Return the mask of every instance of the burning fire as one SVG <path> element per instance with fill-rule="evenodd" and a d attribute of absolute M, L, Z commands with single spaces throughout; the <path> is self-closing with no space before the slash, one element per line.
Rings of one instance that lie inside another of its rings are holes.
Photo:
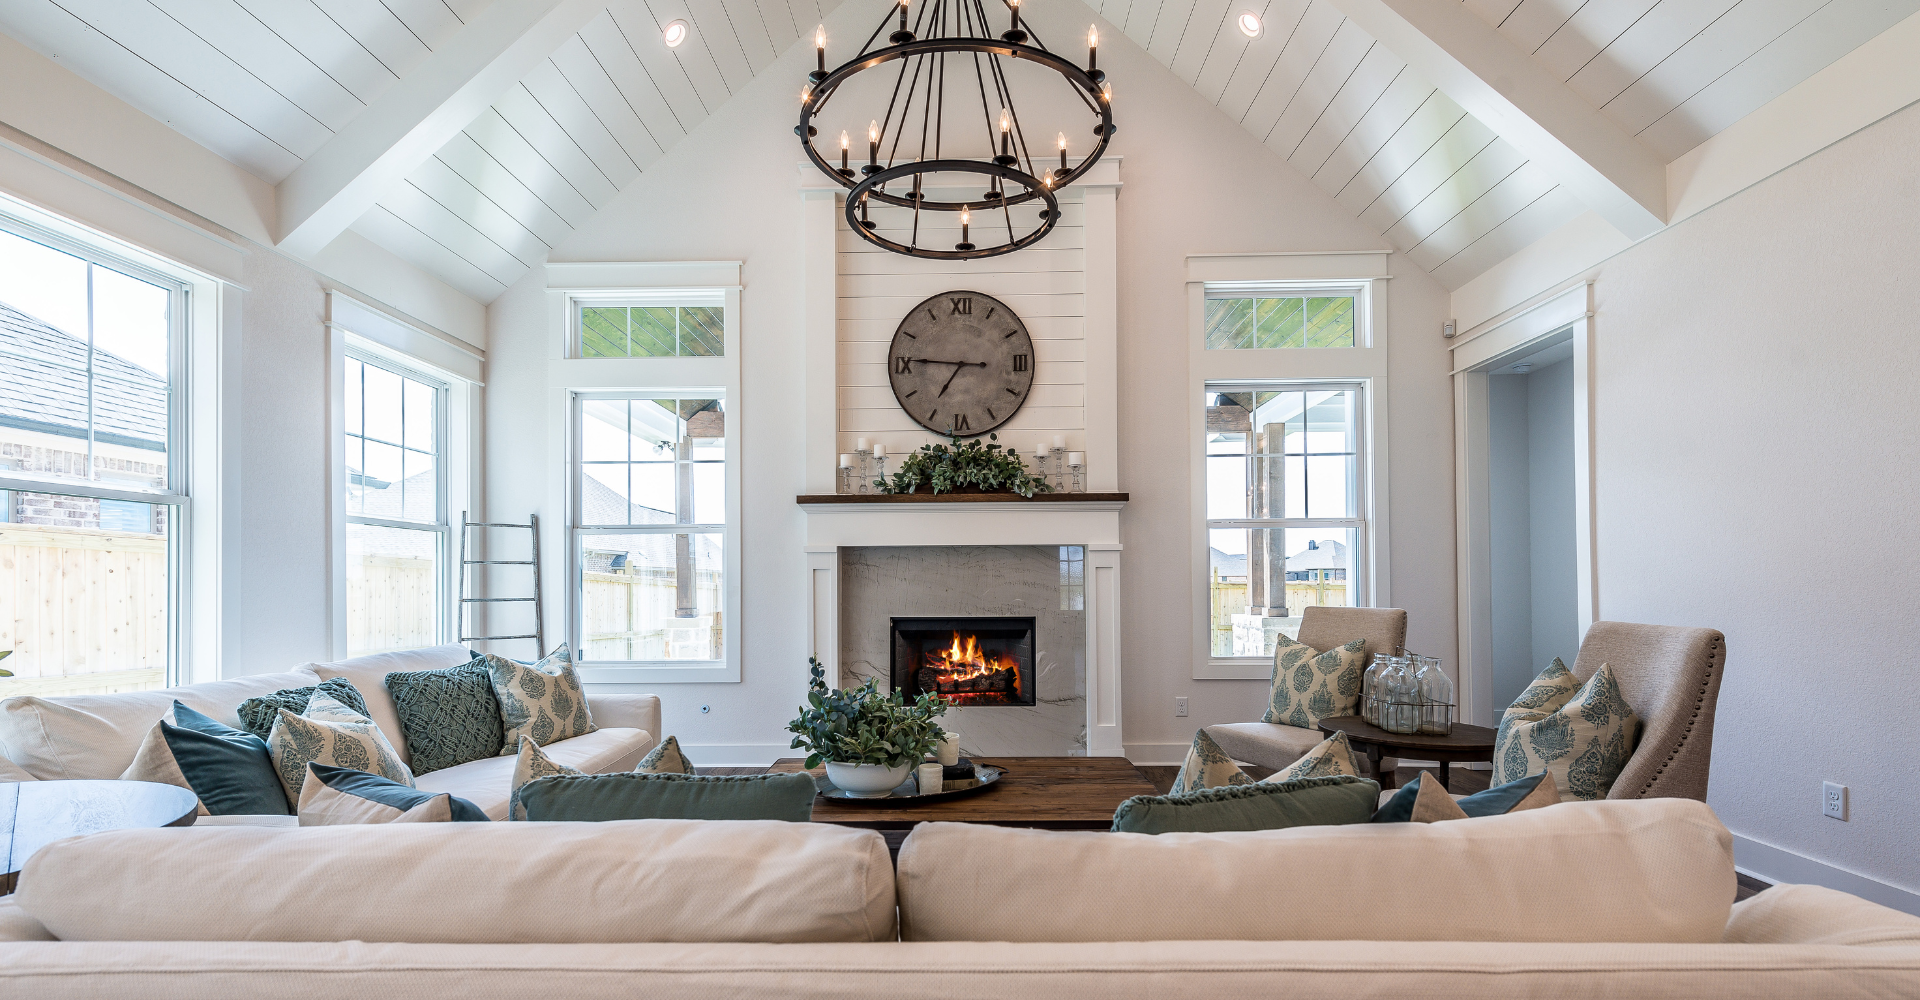
<path fill-rule="evenodd" d="M 928 654 L 924 666 L 933 672 L 936 683 L 934 690 L 949 696 L 992 692 L 1020 698 L 1018 663 L 1011 658 L 983 652 L 976 636 L 955 632 L 949 648 Z M 995 675 L 1003 672 L 1006 676 L 1005 687 L 982 682 L 991 682 Z"/>

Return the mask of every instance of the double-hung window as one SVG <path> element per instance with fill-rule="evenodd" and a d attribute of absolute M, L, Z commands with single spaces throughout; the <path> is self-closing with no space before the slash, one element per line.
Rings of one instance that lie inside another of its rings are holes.
<path fill-rule="evenodd" d="M 345 360 L 344 386 L 346 511 L 347 656 L 433 645 L 450 639 L 447 588 L 451 532 L 446 501 L 447 384 L 368 353 L 350 349 Z"/>
<path fill-rule="evenodd" d="M 1365 603 L 1363 547 L 1368 539 L 1361 497 L 1365 496 L 1362 423 L 1364 385 L 1357 383 L 1271 383 L 1211 383 L 1206 386 L 1205 451 L 1208 589 L 1211 618 L 1211 654 L 1216 657 L 1270 656 L 1276 633 L 1295 634 L 1304 608 L 1312 606 L 1346 607 Z"/>
<path fill-rule="evenodd" d="M 184 462 L 187 285 L 136 262 L 0 215 L 0 650 L 12 650 L 3 667 L 16 676 L 0 682 L 0 695 L 102 693 L 164 687 L 180 673 L 183 537 L 190 501 Z"/>

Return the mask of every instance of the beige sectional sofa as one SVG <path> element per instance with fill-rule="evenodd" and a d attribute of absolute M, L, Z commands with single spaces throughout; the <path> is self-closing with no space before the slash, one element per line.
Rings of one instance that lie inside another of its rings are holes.
<path fill-rule="evenodd" d="M 1920 919 L 1821 887 L 1779 886 L 1735 906 L 1730 838 L 1703 803 L 1661 800 L 1572 803 L 1471 821 L 1210 834 L 1147 835 L 1034 831 L 956 824 L 924 824 L 907 839 L 894 870 L 878 833 L 821 824 L 655 820 L 584 824 L 418 824 L 277 831 L 228 827 L 122 831 L 56 842 L 28 861 L 16 896 L 0 898 L 0 995 L 49 999 L 115 996 L 248 999 L 344 995 L 473 1000 L 577 997 L 1090 998 L 1266 996 L 1314 998 L 1695 998 L 1906 997 L 1920 995 Z"/>
<path fill-rule="evenodd" d="M 406 739 L 383 679 L 389 672 L 439 669 L 467 661 L 472 653 L 458 644 L 399 652 L 375 654 L 329 663 L 310 663 L 289 672 L 257 675 L 155 691 L 106 695 L 8 698 L 0 706 L 0 780 L 117 779 L 133 761 L 141 741 L 157 720 L 168 717 L 175 699 L 230 726 L 239 726 L 236 709 L 242 701 L 284 689 L 308 686 L 331 677 L 346 677 L 363 694 L 371 717 L 404 760 L 409 760 Z M 588 706 L 598 731 L 542 748 L 551 760 L 591 773 L 631 770 L 656 741 L 660 730 L 660 706 L 657 696 L 632 694 L 588 694 Z M 449 792 L 474 803 L 495 820 L 505 819 L 515 758 L 506 756 L 467 763 L 417 776 L 417 787 L 428 792 Z M 202 817 L 199 825 L 295 825 L 294 817 Z"/>

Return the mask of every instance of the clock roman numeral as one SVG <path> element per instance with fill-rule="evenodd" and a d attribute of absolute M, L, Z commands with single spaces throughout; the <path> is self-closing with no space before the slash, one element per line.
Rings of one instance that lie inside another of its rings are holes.
<path fill-rule="evenodd" d="M 1024 353 L 1013 355 L 1013 371 L 1018 372 L 1024 372 L 1029 370 L 1029 355 Z"/>
<path fill-rule="evenodd" d="M 894 358 L 894 374 L 912 375 L 912 358 L 904 356 Z"/>
<path fill-rule="evenodd" d="M 954 414 L 952 421 L 952 430 L 957 431 L 970 430 L 970 425 L 968 415 L 964 413 Z"/>
<path fill-rule="evenodd" d="M 949 299 L 952 310 L 951 315 L 971 315 L 973 303 L 972 297 L 958 297 Z"/>

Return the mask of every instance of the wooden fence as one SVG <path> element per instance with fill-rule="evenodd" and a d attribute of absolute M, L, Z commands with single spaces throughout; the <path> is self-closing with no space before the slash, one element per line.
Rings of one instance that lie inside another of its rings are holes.
<path fill-rule="evenodd" d="M 689 619 L 675 619 L 676 591 L 674 573 L 670 568 L 652 571 L 622 572 L 588 572 L 583 574 L 583 660 L 617 660 L 712 659 L 721 656 L 722 636 L 721 616 L 718 612 Z M 699 607 L 719 607 L 721 582 L 717 572 L 695 573 Z"/>
<path fill-rule="evenodd" d="M 164 536 L 81 528 L 0 523 L 0 648 L 15 651 L 0 665 L 13 672 L 14 678 L 0 678 L 0 695 L 106 693 L 163 686 L 167 660 L 169 595 L 167 542 Z"/>
<path fill-rule="evenodd" d="M 439 641 L 437 581 L 433 558 L 360 554 L 353 557 L 348 576 L 348 655 L 355 656 L 368 652 L 433 646 Z"/>

